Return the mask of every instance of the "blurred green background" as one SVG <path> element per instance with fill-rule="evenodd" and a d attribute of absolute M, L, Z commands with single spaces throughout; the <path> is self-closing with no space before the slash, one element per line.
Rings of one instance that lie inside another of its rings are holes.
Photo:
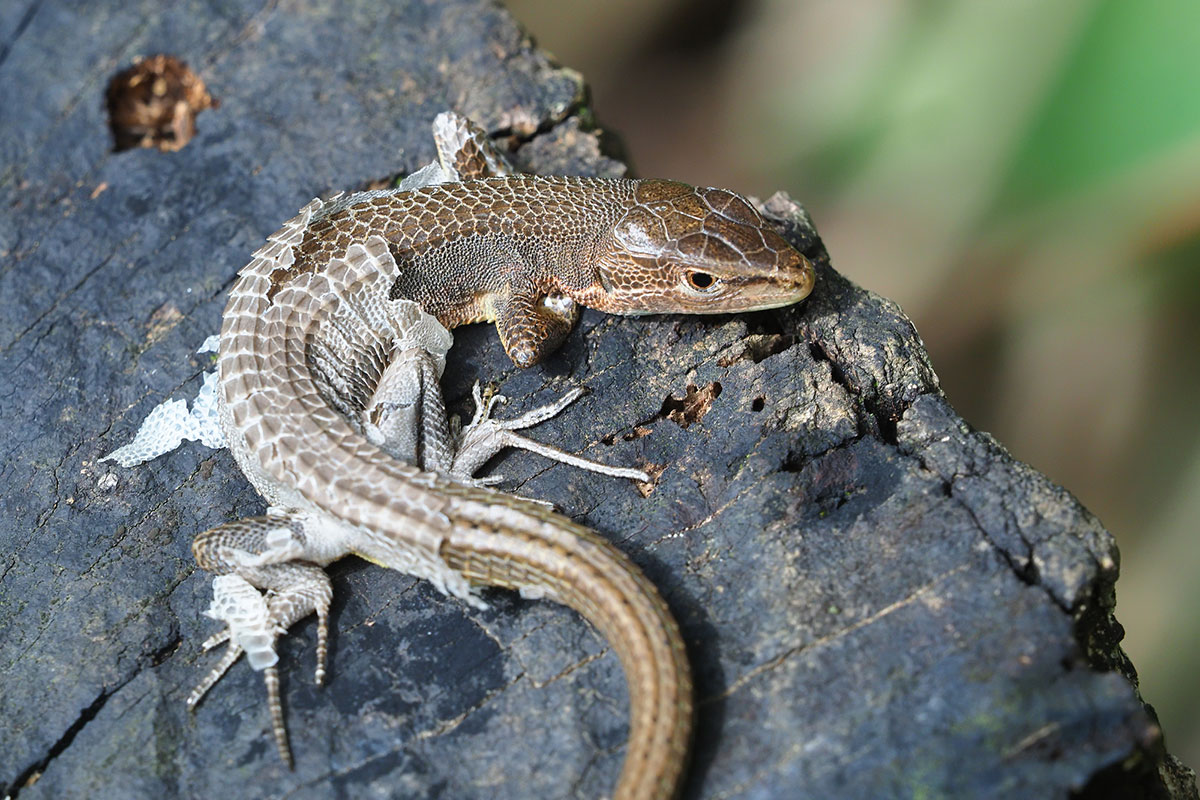
<path fill-rule="evenodd" d="M 599 122 L 622 135 L 637 173 L 733 188 L 762 197 L 783 188 L 808 206 L 838 269 L 863 286 L 899 301 L 924 337 L 948 397 L 966 418 L 1071 491 L 1115 533 L 1123 556 L 1117 609 L 1145 699 L 1158 709 L 1170 749 L 1192 768 L 1200 766 L 1200 442 L 1197 396 L 1200 356 L 1200 7 L 1198 0 L 963 0 L 696 0 L 612 0 L 603 3 L 509 0 L 508 6 L 542 46 L 588 78 Z"/>

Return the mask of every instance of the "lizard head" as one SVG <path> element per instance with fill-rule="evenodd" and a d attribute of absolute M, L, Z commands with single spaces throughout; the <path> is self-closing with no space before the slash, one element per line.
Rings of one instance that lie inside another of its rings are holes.
<path fill-rule="evenodd" d="M 605 236 L 596 263 L 600 286 L 579 302 L 604 311 L 623 314 L 664 313 L 723 313 L 757 310 L 788 305 L 807 297 L 814 284 L 813 264 L 783 239 L 745 199 L 724 189 L 698 188 L 671 181 L 647 180 L 636 182 L 633 204 Z"/>

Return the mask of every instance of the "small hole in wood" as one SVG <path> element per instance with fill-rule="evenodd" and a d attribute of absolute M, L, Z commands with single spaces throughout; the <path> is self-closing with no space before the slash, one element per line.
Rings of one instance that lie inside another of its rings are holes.
<path fill-rule="evenodd" d="M 695 423 L 699 422 L 707 414 L 716 398 L 720 395 L 722 388 L 719 382 L 715 381 L 703 387 L 698 387 L 693 384 L 688 384 L 683 398 L 676 398 L 670 395 L 665 399 L 659 414 L 660 418 L 670 419 L 684 429 Z"/>

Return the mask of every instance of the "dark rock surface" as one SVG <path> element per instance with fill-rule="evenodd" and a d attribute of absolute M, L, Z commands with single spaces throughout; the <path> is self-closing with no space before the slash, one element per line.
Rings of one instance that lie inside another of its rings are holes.
<path fill-rule="evenodd" d="M 434 154 L 427 126 L 437 112 L 451 107 L 506 135 L 522 167 L 538 172 L 621 174 L 587 129 L 580 77 L 550 64 L 499 9 L 487 3 L 299 4 L 77 5 L 33 2 L 0 7 L 0 294 L 0 416 L 6 453 L 0 467 L 0 789 L 26 797 L 597 797 L 611 790 L 623 753 L 627 704 L 620 664 L 582 619 L 554 605 L 491 591 L 489 611 L 474 611 L 415 580 L 350 559 L 336 565 L 330 683 L 312 687 L 315 627 L 310 619 L 282 646 L 283 688 L 297 769 L 286 771 L 272 749 L 260 678 L 239 663 L 192 716 L 183 698 L 216 658 L 198 649 L 210 632 L 208 577 L 195 570 L 188 548 L 194 533 L 263 508 L 226 453 L 191 445 L 134 470 L 100 463 L 162 399 L 192 395 L 210 358 L 193 352 L 218 327 L 226 288 L 251 251 L 310 198 L 418 167 Z M 833 272 L 812 229 L 793 219 L 789 230 L 820 266 L 816 293 L 800 308 L 740 317 L 619 319 L 591 313 L 545 367 L 516 373 L 489 328 L 461 331 L 445 386 L 460 408 L 475 377 L 499 379 L 517 411 L 585 383 L 593 393 L 534 435 L 609 462 L 662 468 L 653 493 L 514 453 L 496 465 L 520 493 L 548 499 L 618 542 L 662 589 L 685 630 L 697 677 L 700 720 L 686 797 L 1196 797 L 1193 775 L 1166 754 L 1151 711 L 1139 702 L 1112 609 L 1118 557 L 1111 537 L 1072 497 L 961 421 L 944 399 L 916 332 L 895 306 L 850 284 Z M 102 100 L 107 79 L 141 53 L 181 56 L 222 102 L 197 118 L 198 136 L 178 153 L 111 152 Z M 779 197 L 770 206 L 785 218 L 797 209 Z"/>

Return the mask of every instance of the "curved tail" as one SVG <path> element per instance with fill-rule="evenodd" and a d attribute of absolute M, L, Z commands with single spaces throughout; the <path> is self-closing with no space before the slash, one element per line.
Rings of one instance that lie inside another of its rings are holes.
<path fill-rule="evenodd" d="M 627 556 L 592 531 L 548 511 L 536 515 L 537 523 L 523 506 L 524 524 L 489 530 L 484 520 L 449 536 L 441 551 L 447 563 L 473 583 L 536 591 L 575 610 L 590 621 L 615 650 L 624 669 L 631 706 L 630 729 L 626 757 L 614 796 L 615 800 L 665 800 L 677 795 L 689 748 L 693 718 L 692 685 L 684 644 L 675 620 L 657 590 Z"/>

